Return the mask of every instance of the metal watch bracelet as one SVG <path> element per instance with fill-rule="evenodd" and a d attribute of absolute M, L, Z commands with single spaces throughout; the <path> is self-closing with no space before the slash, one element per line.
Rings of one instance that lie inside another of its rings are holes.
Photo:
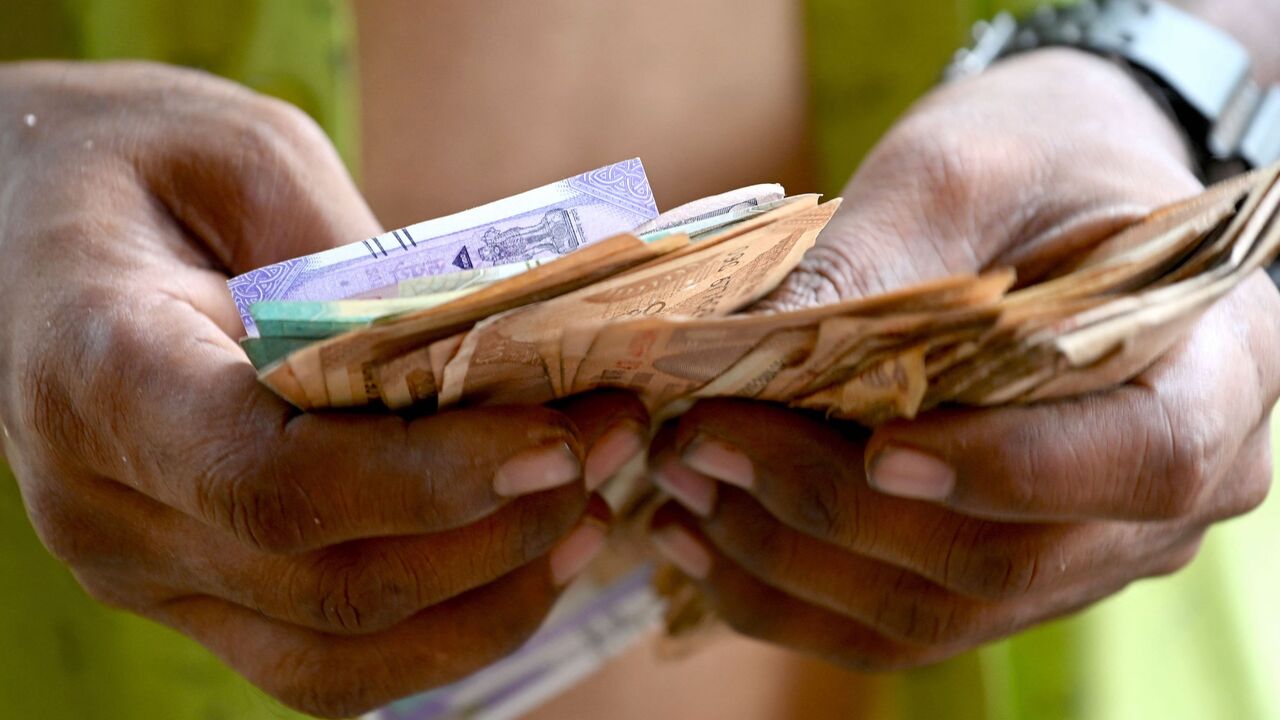
<path fill-rule="evenodd" d="M 1219 175 L 1211 165 L 1256 167 L 1280 161 L 1280 85 L 1263 89 L 1251 78 L 1252 64 L 1246 49 L 1227 33 L 1159 0 L 1089 0 L 1065 7 L 1044 6 L 1020 22 L 1007 12 L 973 27 L 973 45 L 959 51 L 943 75 L 949 81 L 980 73 L 1000 58 L 1047 46 L 1070 46 L 1118 60 L 1146 75 L 1152 82 L 1143 84 L 1150 90 L 1158 90 L 1203 162 L 1206 175 Z"/>

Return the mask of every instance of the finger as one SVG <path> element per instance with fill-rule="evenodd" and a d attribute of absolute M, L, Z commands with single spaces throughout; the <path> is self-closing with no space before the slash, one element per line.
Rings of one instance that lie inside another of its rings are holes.
<path fill-rule="evenodd" d="M 204 594 L 254 609 L 273 619 L 334 634 L 366 634 L 385 630 L 424 609 L 492 581 L 546 555 L 559 584 L 570 581 L 602 547 L 612 514 L 598 495 L 588 500 L 572 488 L 556 489 L 517 500 L 471 525 L 438 533 L 355 541 L 296 556 L 279 556 L 256 551 L 195 520 L 116 483 L 100 480 L 74 483 L 81 522 L 77 523 L 80 551 L 61 546 L 75 566 L 110 602 L 135 606 L 153 604 L 157 597 Z"/>
<path fill-rule="evenodd" d="M 939 505 L 889 496 L 869 488 L 862 467 L 862 431 L 766 404 L 735 400 L 702 401 L 682 418 L 674 442 L 682 466 L 695 470 L 694 475 L 678 475 L 681 487 L 704 488 L 701 494 L 685 492 L 684 496 L 710 497 L 699 504 L 684 501 L 680 493 L 670 493 L 703 517 L 711 517 L 718 492 L 689 477 L 712 478 L 746 490 L 779 522 L 811 537 L 912 572 L 957 593 L 984 599 L 1018 596 L 1060 584 L 1109 562 L 1122 562 L 1144 545 L 1133 541 L 1136 526 L 1124 523 L 1088 524 L 1057 523 L 1048 525 L 996 522 L 960 514 Z M 661 486 L 660 471 L 669 465 L 658 465 L 654 471 Z"/>
<path fill-rule="evenodd" d="M 809 603 L 854 619 L 897 641 L 931 645 L 957 642 L 996 634 L 1013 623 L 1024 597 L 984 601 L 960 595 L 898 566 L 846 551 L 783 526 L 741 490 L 725 487 L 714 515 L 696 525 L 716 551 L 762 582 Z"/>
<path fill-rule="evenodd" d="M 528 564 L 542 565 L 558 588 L 571 582 L 603 548 L 612 516 L 606 503 L 597 495 L 585 503 L 570 489 L 559 489 L 520 499 L 472 525 L 434 534 L 358 541 L 318 551 L 305 557 L 267 557 L 244 551 L 214 560 L 218 571 L 211 577 L 188 576 L 189 587 L 252 608 L 282 621 L 332 634 L 371 634 L 392 628 L 421 611 L 488 584 Z M 271 583 L 270 577 L 282 578 L 280 583 Z"/>
<path fill-rule="evenodd" d="M 888 291 L 926 280 L 998 266 L 1016 266 L 1021 282 L 1040 277 L 1060 260 L 1100 241 L 1159 206 L 1203 189 L 1189 169 L 1177 134 L 1154 106 L 1133 103 L 1140 91 L 1117 69 L 1071 54 L 1038 56 L 1044 72 L 1026 73 L 1007 66 L 983 78 L 983 92 L 977 97 L 962 83 L 938 91 L 895 126 L 871 152 L 842 193 L 844 205 L 796 270 L 758 306 L 764 310 L 788 310 Z M 1084 127 L 1106 109 L 1134 120 L 1127 128 L 1154 128 L 1153 132 L 1116 133 L 1084 143 L 1044 131 L 1046 119 L 1070 127 Z M 1093 101 L 1084 107 L 1062 87 L 1044 85 L 1045 72 L 1075 79 L 1088 77 Z M 1041 102 L 1025 103 L 1030 94 Z"/>
<path fill-rule="evenodd" d="M 649 420 L 647 409 L 637 396 L 629 392 L 608 389 L 596 391 L 556 401 L 551 406 L 571 419 L 578 430 L 578 435 L 587 452 L 582 475 L 588 491 L 596 490 L 626 465 L 641 454 L 648 440 Z"/>
<path fill-rule="evenodd" d="M 77 453 L 83 464 L 262 549 L 277 552 L 297 552 L 358 538 L 429 532 L 465 525 L 492 512 L 511 498 L 580 481 L 582 450 L 572 422 L 562 414 L 540 407 L 491 408 L 459 411 L 412 419 L 370 414 L 313 413 L 300 416 L 261 385 L 233 342 L 188 307 L 159 306 L 141 315 L 127 308 L 107 309 L 92 319 L 76 356 L 55 358 L 39 380 L 43 397 L 29 405 L 41 414 L 36 423 Z"/>
<path fill-rule="evenodd" d="M 1259 507 L 1265 500 L 1270 492 L 1273 480 L 1272 441 L 1271 423 L 1267 421 L 1255 429 L 1245 441 L 1230 468 L 1216 490 L 1195 516 L 1187 519 L 1188 524 L 1195 526 L 1206 526 L 1243 515 Z"/>
<path fill-rule="evenodd" d="M 718 485 L 714 478 L 694 470 L 681 461 L 676 442 L 681 421 L 672 421 L 660 428 L 650 446 L 647 466 L 653 483 L 663 492 L 700 517 L 709 517 L 713 513 L 718 494 Z"/>
<path fill-rule="evenodd" d="M 1212 308 L 1180 343 L 1143 375 L 1111 392 L 1035 405 L 935 412 L 914 421 L 897 421 L 878 428 L 867 448 L 868 475 L 873 486 L 885 493 L 938 503 L 972 515 L 995 518 L 1063 521 L 1102 518 L 1145 520 L 1174 519 L 1194 515 L 1202 503 L 1216 503 L 1215 492 L 1248 436 L 1269 416 L 1280 389 L 1280 335 L 1270 325 L 1280 310 L 1280 297 L 1261 273 Z"/>
<path fill-rule="evenodd" d="M 256 685 L 288 705 L 305 712 L 326 717 L 352 717 L 405 696 L 455 681 L 514 651 L 542 622 L 559 592 L 545 564 L 534 564 L 516 571 L 495 582 L 427 610 L 385 632 L 366 636 L 335 636 L 277 622 L 248 609 L 221 600 L 197 596 L 175 600 L 151 612 L 153 617 L 191 636 Z"/>
<path fill-rule="evenodd" d="M 236 274 L 279 261 L 336 247 L 379 234 L 381 229 L 333 147 L 316 123 L 294 106 L 231 85 L 211 84 L 201 75 L 203 89 L 193 101 L 172 109 L 166 120 L 183 128 L 183 132 L 157 132 L 140 158 L 140 168 L 146 183 L 175 219 L 216 256 L 221 266 Z"/>
<path fill-rule="evenodd" d="M 974 598 L 957 592 L 900 567 L 841 549 L 783 526 L 741 490 L 724 487 L 714 516 L 696 524 L 714 548 L 759 580 L 801 600 L 850 617 L 895 640 L 926 645 L 972 644 L 1003 636 L 1065 610 L 1109 595 L 1134 579 L 1173 571 L 1178 549 L 1200 534 L 1199 529 L 1147 528 L 1135 532 L 1124 554 L 1111 551 L 1112 530 L 1102 528 L 1094 537 L 1105 549 L 1092 554 L 1092 565 L 1073 567 L 1050 583 L 1036 583 L 1022 591 L 991 599 Z M 1046 534 L 1043 556 L 1053 557 L 1052 534 Z"/>
<path fill-rule="evenodd" d="M 974 603 L 961 597 L 929 590 L 929 584 L 909 575 L 862 574 L 868 568 L 857 557 L 842 554 L 810 557 L 805 553 L 815 546 L 796 547 L 790 560 L 812 560 L 813 572 L 805 583 L 788 574 L 778 576 L 789 583 L 780 585 L 754 571 L 761 563 L 749 554 L 750 564 L 743 564 L 734 555 L 722 553 L 711 535 L 703 534 L 691 515 L 669 503 L 656 511 L 651 526 L 651 541 L 659 552 L 706 591 L 717 611 L 729 624 L 745 634 L 864 669 L 891 670 L 928 664 L 1043 622 L 1078 611 L 1101 598 L 1115 594 L 1136 578 L 1169 573 L 1187 565 L 1200 543 L 1196 534 L 1150 555 L 1140 566 L 1116 567 L 1086 581 L 1038 595 L 987 603 Z M 772 534 L 758 545 L 763 549 L 776 540 Z M 824 623 L 835 635 L 822 635 Z M 841 583 L 849 569 L 855 573 Z"/>
<path fill-rule="evenodd" d="M 809 654 L 859 670 L 891 670 L 917 666 L 942 659 L 946 651 L 893 640 L 850 618 L 802 601 L 764 583 L 738 567 L 726 557 L 718 553 L 700 532 L 671 510 L 669 504 L 655 512 L 651 525 L 650 539 L 659 552 L 693 580 L 708 598 L 719 616 L 741 634 Z"/>

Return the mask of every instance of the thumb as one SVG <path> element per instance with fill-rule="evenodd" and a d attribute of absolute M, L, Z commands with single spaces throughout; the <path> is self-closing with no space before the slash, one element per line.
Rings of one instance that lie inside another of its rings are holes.
<path fill-rule="evenodd" d="M 877 294 L 960 271 L 962 264 L 946 262 L 928 235 L 908 231 L 889 210 L 894 206 L 856 193 L 856 186 L 851 185 L 843 205 L 796 268 L 789 273 L 780 285 L 751 308 L 751 312 L 782 312 L 835 303 L 844 300 Z M 918 246 L 926 247 L 928 252 L 919 252 Z"/>
<path fill-rule="evenodd" d="M 911 178 L 874 156 L 846 188 L 844 204 L 812 248 L 781 285 L 751 308 L 760 312 L 788 311 L 886 292 L 951 275 L 977 273 L 1000 265 L 1017 269 L 1019 286 L 1042 279 L 1064 261 L 1141 219 L 1157 207 L 1202 189 L 1190 173 L 1171 166 L 1143 174 L 1143 180 L 1094 177 L 1092 172 L 1066 173 L 1074 177 L 1050 193 L 1019 175 L 1037 172 L 1022 166 L 980 170 L 981 163 L 966 162 L 968 170 L 921 169 L 921 162 L 951 163 L 945 159 L 905 161 L 906 166 L 917 168 Z M 946 153 L 921 149 L 931 155 Z"/>
<path fill-rule="evenodd" d="M 875 148 L 844 191 L 844 205 L 803 261 L 775 292 L 759 303 L 760 310 L 787 310 L 853 298 L 958 273 L 974 273 L 996 266 L 1015 267 L 1021 285 L 1043 278 L 1065 259 L 1112 235 L 1158 207 L 1201 191 L 1171 125 L 1128 78 L 1103 66 L 1106 92 L 1096 104 L 1081 104 L 1043 81 L 1045 69 L 995 72 L 978 82 L 944 88 L 907 115 Z M 1091 129 L 1115 116 L 1129 119 L 1104 133 Z"/>
<path fill-rule="evenodd" d="M 323 131 L 305 113 L 291 105 L 236 89 L 226 94 L 228 102 L 212 112 L 206 106 L 179 120 L 180 132 L 163 133 L 139 164 L 153 194 L 185 230 L 196 237 L 230 274 L 239 274 L 261 266 L 354 242 L 380 233 L 380 226 Z"/>

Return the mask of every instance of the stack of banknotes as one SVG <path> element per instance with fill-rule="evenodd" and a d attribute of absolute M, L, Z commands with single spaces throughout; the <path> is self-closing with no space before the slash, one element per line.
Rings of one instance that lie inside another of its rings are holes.
<path fill-rule="evenodd" d="M 249 333 L 242 343 L 267 386 L 301 409 L 380 405 L 392 410 L 506 403 L 537 403 L 606 386 L 632 389 L 661 417 L 677 413 L 696 397 L 734 396 L 777 402 L 871 425 L 947 403 L 978 405 L 1026 402 L 1085 393 L 1122 383 L 1147 367 L 1208 307 L 1253 271 L 1271 264 L 1280 245 L 1280 167 L 1264 169 L 1214 186 L 1200 196 L 1172 205 L 1081 253 L 1032 284 L 1019 284 L 1011 268 L 950 277 L 884 294 L 788 312 L 753 313 L 750 306 L 780 284 L 814 242 L 840 204 L 810 195 L 787 197 L 778 185 L 758 185 L 704 199 L 659 215 L 640 160 L 629 160 L 481 207 L 247 273 L 228 283 Z"/>
<path fill-rule="evenodd" d="M 779 185 L 750 186 L 658 213 L 641 161 L 629 160 L 470 210 L 249 272 L 228 282 L 248 334 L 241 343 L 267 386 L 302 410 L 363 406 L 418 412 L 479 404 L 536 403 L 605 386 L 635 390 L 659 419 L 677 414 L 699 397 L 732 396 L 779 402 L 870 425 L 949 403 L 980 405 L 1029 402 L 1090 392 L 1122 383 L 1142 371 L 1177 341 L 1202 312 L 1280 252 L 1280 166 L 1255 171 L 1160 211 L 1021 283 L 1010 268 L 944 278 L 889 293 L 787 312 L 759 312 L 753 307 L 795 268 L 840 204 L 810 195 L 788 197 Z M 664 616 L 668 633 L 685 638 L 714 623 L 714 615 L 693 586 L 667 569 L 636 569 L 624 546 L 617 569 L 595 573 L 524 649 L 459 683 L 380 711 L 380 718 L 512 718 L 604 662 Z M 622 493 L 622 519 L 640 520 L 654 499 L 634 489 Z"/>

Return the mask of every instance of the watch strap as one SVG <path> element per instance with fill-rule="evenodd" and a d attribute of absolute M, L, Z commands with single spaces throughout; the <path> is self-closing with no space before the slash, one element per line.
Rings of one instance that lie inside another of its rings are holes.
<path fill-rule="evenodd" d="M 1162 88 L 1180 123 L 1205 163 L 1241 161 L 1254 168 L 1280 160 L 1280 87 L 1260 88 L 1251 78 L 1252 64 L 1245 48 L 1227 33 L 1179 9 L 1158 0 L 1087 0 L 1067 7 L 1043 6 L 1021 23 L 1007 12 L 974 27 L 974 45 L 959 52 L 944 76 L 951 80 L 978 73 L 1002 57 L 1045 46 L 1070 46 L 1119 59 L 1153 79 Z"/>

